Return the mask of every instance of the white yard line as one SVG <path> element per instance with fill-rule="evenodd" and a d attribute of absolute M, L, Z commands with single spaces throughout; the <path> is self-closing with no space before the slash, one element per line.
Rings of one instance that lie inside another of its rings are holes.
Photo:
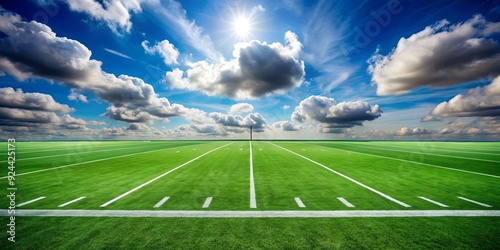
<path fill-rule="evenodd" d="M 326 169 L 348 180 L 377 194 L 404 207 L 411 207 L 411 206 L 390 196 L 385 194 L 366 185 L 347 176 L 328 167 L 324 165 L 292 151 L 283 147 L 277 145 L 269 142 L 271 144 L 282 149 L 298 156 L 309 161 Z"/>
<path fill-rule="evenodd" d="M 394 160 L 422 165 L 439 168 L 444 169 L 461 172 L 485 176 L 496 178 L 500 178 L 500 176 L 470 171 L 441 166 L 425 163 L 407 160 L 378 155 L 371 154 L 354 151 L 336 148 L 331 147 L 326 147 L 334 150 L 336 150 L 348 152 L 371 156 L 376 157 Z M 327 146 L 319 146 L 321 147 L 325 147 Z"/>
<path fill-rule="evenodd" d="M 426 201 L 437 205 L 443 207 L 450 207 L 446 205 L 436 201 L 430 199 L 425 197 L 419 196 L 417 197 L 419 198 Z"/>
<path fill-rule="evenodd" d="M 451 150 L 453 149 L 443 149 L 438 147 L 434 148 L 421 148 L 417 147 L 416 149 L 414 148 L 409 148 L 406 146 L 404 146 L 398 145 L 398 148 L 413 150 L 418 153 L 419 152 L 424 153 L 428 151 L 441 151 L 459 153 L 471 153 L 475 154 L 492 155 L 500 155 L 500 154 L 494 153 L 477 152 L 473 151 Z M 359 145 L 357 144 L 349 144 L 352 145 Z M 384 148 L 388 148 L 385 146 L 384 144 Z"/>
<path fill-rule="evenodd" d="M 485 207 L 492 207 L 492 206 L 487 204 L 472 200 L 467 198 L 461 197 L 456 197 L 465 201 L 466 201 L 479 205 Z"/>
<path fill-rule="evenodd" d="M 130 147 L 123 148 L 102 150 L 94 151 L 80 152 L 63 154 L 55 155 L 40 156 L 38 157 L 20 158 L 16 159 L 16 161 L 28 160 L 45 158 L 49 158 L 61 156 L 65 156 L 83 154 L 89 154 L 103 152 L 121 150 L 128 149 L 132 149 L 146 147 L 153 147 L 150 145 L 146 146 Z M 0 163 L 3 162 L 7 162 L 6 160 L 4 161 L 0 161 Z"/>
<path fill-rule="evenodd" d="M 393 149 L 389 149 L 381 147 L 372 147 L 360 145 L 352 144 L 349 145 L 351 146 L 360 147 L 373 149 L 389 151 L 397 152 L 412 153 L 422 154 L 429 155 L 444 157 L 461 159 L 472 160 L 480 161 L 491 162 L 500 163 L 500 161 L 494 160 L 484 159 L 467 157 L 457 156 L 447 155 L 431 153 L 428 153 L 420 151 L 410 151 Z"/>
<path fill-rule="evenodd" d="M 155 208 L 157 208 L 163 205 L 170 197 L 165 197 L 157 203 L 154 207 Z"/>
<path fill-rule="evenodd" d="M 342 203 L 348 207 L 355 207 L 354 205 L 349 202 L 345 199 L 341 197 L 337 197 L 338 200 L 342 202 Z"/>
<path fill-rule="evenodd" d="M 81 197 L 80 197 L 76 199 L 70 201 L 60 205 L 57 207 L 63 207 L 72 203 L 76 202 L 85 198 L 87 197 L 83 196 Z"/>
<path fill-rule="evenodd" d="M 155 150 L 142 152 L 130 154 L 122 155 L 111 157 L 99 159 L 83 162 L 82 162 L 66 165 L 50 168 L 38 170 L 33 171 L 24 173 L 17 173 L 16 176 L 20 176 L 25 175 L 42 172 L 58 169 L 74 166 L 90 163 L 98 162 L 108 160 L 119 158 L 143 154 L 160 151 L 178 148 L 180 147 L 176 147 L 174 148 L 166 148 Z M 0 179 L 8 178 L 8 176 L 2 176 L 4 177 L 0 177 Z M 185 146 L 180 146 L 183 147 L 187 147 Z"/>
<path fill-rule="evenodd" d="M 32 203 L 42 199 L 47 198 L 43 196 L 23 203 L 16 205 L 16 207 L 19 207 Z"/>
<path fill-rule="evenodd" d="M 231 144 L 235 142 L 233 142 L 216 148 L 209 151 L 178 166 L 144 183 L 132 189 L 113 199 L 101 205 L 100 207 L 105 207 L 114 202 L 126 196 L 131 193 L 136 191 L 145 186 L 157 180 L 186 165 L 208 154 L 221 148 Z"/>
<path fill-rule="evenodd" d="M 299 197 L 295 197 L 297 198 L 294 198 L 296 202 L 299 207 L 304 208 L 305 206 Z"/>
<path fill-rule="evenodd" d="M 207 197 L 207 198 L 204 203 L 202 207 L 203 208 L 208 208 L 211 202 L 213 197 Z"/>
<path fill-rule="evenodd" d="M 360 210 L 312 211 L 308 210 L 284 211 L 232 211 L 188 210 L 65 210 L 61 209 L 57 210 L 42 210 L 18 209 L 15 216 L 63 217 L 152 217 L 185 218 L 339 218 L 362 217 L 500 217 L 500 210 Z M 6 209 L 0 211 L 0 216 L 11 216 Z"/>
<path fill-rule="evenodd" d="M 255 187 L 254 180 L 253 162 L 252 147 L 251 141 L 249 142 L 250 146 L 250 186 L 250 208 L 257 208 L 256 201 Z"/>

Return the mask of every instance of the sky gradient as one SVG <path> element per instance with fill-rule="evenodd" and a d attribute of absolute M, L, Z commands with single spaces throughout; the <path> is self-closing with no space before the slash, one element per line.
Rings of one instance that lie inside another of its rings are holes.
<path fill-rule="evenodd" d="M 305 1 L 295 0 L 261 1 L 89 0 L 36 0 L 1 1 L 0 8 L 0 134 L 2 139 L 13 138 L 20 140 L 110 139 L 119 140 L 182 139 L 248 139 L 248 126 L 254 126 L 254 139 L 470 140 L 500 140 L 500 1 L 403 1 Z"/>

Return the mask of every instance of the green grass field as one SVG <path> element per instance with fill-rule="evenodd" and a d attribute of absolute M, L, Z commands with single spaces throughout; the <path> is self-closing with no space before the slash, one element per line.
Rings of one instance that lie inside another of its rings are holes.
<path fill-rule="evenodd" d="M 104 248 L 233 249 L 403 249 L 428 248 L 463 249 L 500 249 L 500 219 L 498 211 L 500 204 L 500 143 L 490 142 L 366 142 L 344 141 L 190 141 L 73 141 L 69 142 L 16 142 L 16 202 L 18 215 L 16 219 L 16 243 L 8 242 L 7 225 L 1 238 L 0 249 L 100 249 Z M 298 218 L 305 214 L 326 211 L 367 213 L 387 210 L 404 215 L 393 217 L 345 217 Z M 8 182 L 7 143 L 3 143 L 0 152 L 3 167 L 0 171 L 3 209 L 8 207 Z M 405 217 L 406 212 L 431 211 L 436 214 L 451 211 L 485 212 L 487 216 L 467 217 L 458 215 Z M 179 217 L 154 217 L 161 212 L 172 212 L 194 214 L 202 212 L 203 216 L 197 218 Z M 105 213 L 119 210 L 127 216 L 102 217 Z M 1 225 L 9 224 L 6 210 L 2 210 Z M 277 212 L 289 213 L 286 219 L 268 215 Z M 134 214 L 137 210 L 152 213 L 144 218 Z M 78 211 L 89 211 L 96 214 L 89 217 L 82 217 Z M 37 216 L 21 216 L 23 211 L 37 212 Z M 226 213 L 222 218 L 213 218 L 220 212 Z M 62 211 L 69 213 L 69 217 L 58 216 Z M 246 217 L 251 212 L 257 212 L 257 217 Z M 48 211 L 54 214 L 42 217 L 38 216 Z M 300 207 L 298 197 L 305 207 Z"/>

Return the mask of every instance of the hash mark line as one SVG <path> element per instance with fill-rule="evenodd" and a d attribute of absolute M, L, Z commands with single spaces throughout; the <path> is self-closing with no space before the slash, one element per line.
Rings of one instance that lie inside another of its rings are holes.
<path fill-rule="evenodd" d="M 450 207 L 446 205 L 436 201 L 430 199 L 425 197 L 419 196 L 417 197 L 419 198 L 426 201 L 437 205 L 443 207 Z"/>
<path fill-rule="evenodd" d="M 461 197 L 456 197 L 458 198 L 472 203 L 485 207 L 492 207 L 492 206 L 487 204 L 472 200 L 467 198 Z"/>
<path fill-rule="evenodd" d="M 136 191 L 145 186 L 161 178 L 190 163 L 197 160 L 202 157 L 208 154 L 221 148 L 231 144 L 235 142 L 233 142 L 216 148 L 204 153 L 201 155 L 182 164 L 148 181 L 128 191 L 109 201 L 101 205 L 100 207 L 105 207 L 114 202 L 126 196 L 131 193 Z"/>
<path fill-rule="evenodd" d="M 342 203 L 348 207 L 355 207 L 354 205 L 349 202 L 345 199 L 341 197 L 337 197 L 338 200 L 342 202 Z"/>
<path fill-rule="evenodd" d="M 444 169 L 461 172 L 485 176 L 496 178 L 500 178 L 500 176 L 476 172 L 465 170 L 441 166 L 425 163 L 407 160 L 378 155 L 365 153 L 360 152 L 336 148 L 334 147 L 322 146 L 320 147 L 325 147 L 336 150 L 343 151 L 365 155 L 382 158 L 395 160 L 399 161 L 406 162 L 423 165 L 433 167 Z"/>
<path fill-rule="evenodd" d="M 80 197 L 76 199 L 70 201 L 60 205 L 57 207 L 63 207 L 72 203 L 76 202 L 85 198 L 87 197 L 83 196 L 81 197 Z"/>
<path fill-rule="evenodd" d="M 25 175 L 42 172 L 47 171 L 64 168 L 74 166 L 90 163 L 98 162 L 108 160 L 125 157 L 137 155 L 154 152 L 165 150 L 174 149 L 172 148 L 162 148 L 164 149 L 159 149 L 155 150 L 142 152 L 124 155 L 122 155 L 106 158 L 99 159 L 83 162 L 76 163 L 72 164 L 55 167 L 46 169 L 37 170 L 29 172 L 16 174 L 16 176 L 20 176 Z M 4 177 L 0 177 L 0 179 L 8 178 L 8 176 L 2 176 Z M 184 147 L 186 146 L 182 146 L 180 147 Z"/>
<path fill-rule="evenodd" d="M 474 158 L 469 157 L 455 156 L 439 154 L 422 152 L 407 151 L 403 150 L 392 149 L 382 148 L 378 148 L 360 145 L 353 144 L 349 144 L 356 147 L 361 147 L 373 149 L 383 150 L 388 151 L 399 152 L 410 153 L 414 153 L 430 155 L 444 157 L 461 159 L 472 160 L 480 161 L 491 162 L 500 163 L 500 161 L 486 159 Z"/>
<path fill-rule="evenodd" d="M 203 208 L 208 208 L 212 200 L 212 197 L 207 197 L 207 198 L 204 203 L 202 207 Z"/>
<path fill-rule="evenodd" d="M 324 165 L 306 157 L 283 147 L 277 145 L 270 142 L 269 143 L 271 144 L 282 149 L 298 156 L 309 161 L 326 169 L 348 180 L 377 194 L 404 207 L 411 207 L 411 206 L 390 196 L 385 194 L 366 185 L 347 176 L 328 167 Z"/>
<path fill-rule="evenodd" d="M 42 199 L 47 198 L 43 196 L 23 203 L 16 205 L 16 207 L 19 207 L 32 203 Z"/>
<path fill-rule="evenodd" d="M 253 161 L 252 149 L 252 145 L 251 141 L 249 141 L 250 147 L 249 146 L 250 150 L 250 208 L 257 208 L 256 201 L 255 187 L 254 180 Z"/>
<path fill-rule="evenodd" d="M 157 208 L 164 204 L 170 197 L 164 197 L 163 199 L 159 201 L 155 206 L 154 204 L 154 208 Z"/>
<path fill-rule="evenodd" d="M 304 208 L 305 206 L 299 197 L 295 197 L 297 198 L 294 198 L 296 202 L 299 207 Z"/>
<path fill-rule="evenodd" d="M 277 211 L 254 210 L 248 211 L 225 211 L 203 210 L 65 210 L 61 209 L 49 210 L 19 209 L 16 212 L 16 216 L 57 217 L 143 217 L 158 218 L 162 217 L 169 218 L 358 218 L 362 217 L 366 218 L 375 217 L 500 217 L 500 210 L 355 210 L 313 211 L 309 210 Z M 11 216 L 6 209 L 0 211 L 0 216 Z"/>

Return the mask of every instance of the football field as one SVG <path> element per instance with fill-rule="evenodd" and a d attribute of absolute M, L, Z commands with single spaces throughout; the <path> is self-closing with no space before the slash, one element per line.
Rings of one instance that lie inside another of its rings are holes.
<path fill-rule="evenodd" d="M 378 142 L 332 141 L 73 141 L 69 142 L 15 142 L 15 186 L 9 186 L 8 173 L 7 145 L 3 143 L 1 176 L 2 200 L 2 224 L 9 224 L 9 192 L 15 191 L 16 243 L 9 242 L 7 232 L 2 237 L 2 248 L 115 248 L 135 246 L 139 248 L 318 248 L 323 249 L 342 248 L 498 248 L 500 244 L 500 143 L 490 142 Z"/>

